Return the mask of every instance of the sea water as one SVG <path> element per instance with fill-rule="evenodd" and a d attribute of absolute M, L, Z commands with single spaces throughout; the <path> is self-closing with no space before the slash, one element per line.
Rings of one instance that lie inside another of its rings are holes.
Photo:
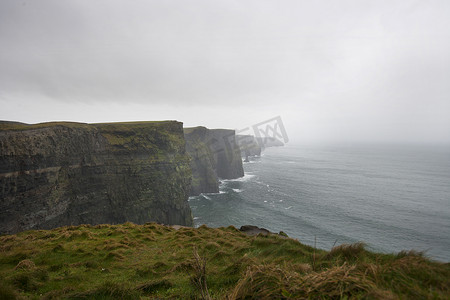
<path fill-rule="evenodd" d="M 245 176 L 235 180 L 221 180 L 219 194 L 203 194 L 189 199 L 196 227 L 204 223 L 210 227 L 254 225 L 276 232 L 282 231 L 303 243 L 329 250 L 335 245 L 345 243 L 364 242 L 370 250 L 392 253 L 412 249 L 425 252 L 428 257 L 442 261 L 450 262 L 450 149 L 443 147 L 329 147 L 286 146 L 285 147 L 269 148 L 261 155 L 244 164 Z"/>

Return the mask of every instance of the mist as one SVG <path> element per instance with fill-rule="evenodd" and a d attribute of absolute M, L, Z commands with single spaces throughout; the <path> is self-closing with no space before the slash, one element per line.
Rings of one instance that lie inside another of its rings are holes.
<path fill-rule="evenodd" d="M 158 1 L 24 1 L 2 0 L 0 4 L 0 119 L 32 123 L 60 120 L 84 122 L 106 122 L 177 119 L 188 126 L 243 129 L 276 116 L 281 116 L 291 143 L 327 142 L 420 143 L 450 143 L 450 11 L 450 3 L 446 1 Z"/>

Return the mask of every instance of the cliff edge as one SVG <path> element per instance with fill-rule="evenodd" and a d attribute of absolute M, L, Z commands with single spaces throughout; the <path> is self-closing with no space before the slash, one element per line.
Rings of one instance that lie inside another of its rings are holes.
<path fill-rule="evenodd" d="M 185 151 L 182 123 L 174 121 L 142 122 L 90 124 L 63 122 L 30 125 L 12 122 L 0 122 L 0 233 L 13 233 L 30 229 L 46 229 L 67 225 L 134 222 L 141 223 L 152 221 L 160 223 L 191 226 L 193 222 L 190 208 L 187 201 L 190 188 L 191 174 L 188 157 Z"/>
<path fill-rule="evenodd" d="M 192 180 L 191 196 L 199 195 L 201 193 L 215 193 L 219 192 L 219 178 L 224 179 L 235 179 L 243 176 L 244 174 L 240 150 L 236 140 L 235 131 L 226 129 L 209 129 L 201 126 L 192 128 L 185 128 L 184 132 L 186 143 L 186 150 L 191 158 Z"/>

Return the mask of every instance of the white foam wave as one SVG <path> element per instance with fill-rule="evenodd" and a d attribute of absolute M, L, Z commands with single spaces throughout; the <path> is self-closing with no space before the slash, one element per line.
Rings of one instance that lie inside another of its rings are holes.
<path fill-rule="evenodd" d="M 208 200 L 213 200 L 211 198 L 206 195 L 202 193 L 201 196 Z"/>
<path fill-rule="evenodd" d="M 261 163 L 261 161 L 259 160 L 255 160 L 253 161 L 249 161 L 245 162 L 244 160 L 243 164 L 248 164 Z"/>
<path fill-rule="evenodd" d="M 219 187 L 219 192 L 215 193 L 201 193 L 200 196 L 202 196 L 207 199 L 210 200 L 211 200 L 211 198 L 207 196 L 210 195 L 217 195 L 221 194 L 226 193 L 225 188 L 225 186 L 220 184 Z"/>
<path fill-rule="evenodd" d="M 242 189 L 237 189 L 233 188 L 232 190 L 237 193 L 239 193 L 243 191 Z"/>
<path fill-rule="evenodd" d="M 198 196 L 191 196 L 187 199 L 189 200 L 187 201 L 196 200 L 200 197 Z"/>
<path fill-rule="evenodd" d="M 253 178 L 257 176 L 256 175 L 245 173 L 244 176 L 236 179 L 222 179 L 221 181 L 225 183 L 228 182 L 244 182 L 249 181 Z"/>

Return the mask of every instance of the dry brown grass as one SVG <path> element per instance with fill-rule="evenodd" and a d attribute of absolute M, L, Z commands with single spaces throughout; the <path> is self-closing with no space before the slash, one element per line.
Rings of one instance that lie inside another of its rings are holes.
<path fill-rule="evenodd" d="M 343 244 L 332 248 L 330 252 L 325 256 L 326 259 L 330 259 L 334 258 L 341 257 L 347 260 L 354 259 L 356 259 L 362 255 L 365 251 L 365 247 L 364 243 L 358 242 L 360 243 L 348 244 Z"/>
<path fill-rule="evenodd" d="M 200 293 L 201 299 L 206 300 L 210 300 L 211 298 L 208 288 L 207 283 L 207 272 L 206 268 L 207 262 L 207 258 L 198 254 L 197 248 L 194 248 L 193 253 L 193 258 L 190 262 L 190 268 L 191 272 L 188 269 L 188 273 L 191 273 L 190 279 L 192 283 L 195 287 Z"/>
<path fill-rule="evenodd" d="M 353 297 L 370 296 L 377 299 L 393 299 L 397 298 L 390 291 L 381 289 L 372 281 L 370 280 L 355 266 L 344 264 L 344 265 L 317 272 L 312 272 L 312 267 L 305 267 L 303 271 L 307 273 L 302 276 L 299 272 L 291 271 L 272 265 L 262 265 L 250 266 L 245 274 L 236 286 L 229 296 L 229 299 L 245 299 L 249 298 L 258 299 L 277 299 L 281 298 L 292 299 L 313 299 L 325 297 L 328 299 L 339 299 L 347 297 Z"/>
<path fill-rule="evenodd" d="M 283 297 L 289 297 L 288 288 L 295 282 L 299 282 L 300 278 L 299 274 L 295 272 L 290 272 L 282 269 L 277 266 L 265 265 L 254 265 L 247 268 L 245 275 L 241 278 L 233 290 L 228 297 L 228 299 L 244 299 L 250 297 L 254 299 L 274 299 Z"/>
<path fill-rule="evenodd" d="M 321 295 L 326 295 L 331 298 L 348 296 L 366 294 L 374 294 L 378 293 L 378 289 L 375 283 L 370 280 L 358 271 L 356 266 L 344 264 L 344 265 L 335 267 L 319 272 L 311 273 L 303 277 L 297 291 L 292 291 L 306 298 L 312 295 L 320 296 Z"/>
<path fill-rule="evenodd" d="M 26 259 L 19 262 L 14 269 L 15 270 L 23 269 L 28 270 L 34 269 L 36 266 L 34 262 L 28 259 Z"/>

